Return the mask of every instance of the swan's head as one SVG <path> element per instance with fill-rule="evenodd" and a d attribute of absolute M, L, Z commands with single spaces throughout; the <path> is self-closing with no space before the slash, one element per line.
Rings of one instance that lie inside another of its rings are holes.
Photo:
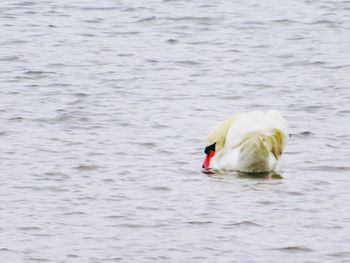
<path fill-rule="evenodd" d="M 216 130 L 209 135 L 208 140 L 207 146 L 205 147 L 204 152 L 206 155 L 205 159 L 202 166 L 204 169 L 208 169 L 210 166 L 210 162 L 211 160 L 214 156 L 217 153 L 223 148 L 225 141 L 226 133 L 219 131 L 221 130 Z"/>
<path fill-rule="evenodd" d="M 222 122 L 217 125 L 208 136 L 207 145 L 204 151 L 206 155 L 206 157 L 203 163 L 202 168 L 206 169 L 210 168 L 210 161 L 212 157 L 216 154 L 224 147 L 226 139 L 227 134 L 229 129 L 237 118 L 237 116 L 233 116 Z"/>
<path fill-rule="evenodd" d="M 210 161 L 211 159 L 215 154 L 215 147 L 216 143 L 213 143 L 213 144 L 206 146 L 204 152 L 206 155 L 205 159 L 203 163 L 202 168 L 207 169 L 208 169 L 210 165 Z"/>

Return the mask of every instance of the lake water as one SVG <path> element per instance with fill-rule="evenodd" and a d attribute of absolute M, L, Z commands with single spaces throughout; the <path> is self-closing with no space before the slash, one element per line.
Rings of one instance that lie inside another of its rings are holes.
<path fill-rule="evenodd" d="M 1 157 L 0 256 L 2 262 L 281 262 L 349 262 L 350 258 L 350 28 L 350 1 L 279 1 L 275 0 L 261 1 L 176 1 L 144 0 L 136 1 L 104 0 L 100 1 L 4 0 L 0 2 L 0 127 Z M 291 136 L 285 154 L 285 167 L 281 179 L 243 177 L 233 173 L 208 176 L 200 171 L 207 134 L 216 123 L 239 111 L 279 109 L 289 122 Z"/>

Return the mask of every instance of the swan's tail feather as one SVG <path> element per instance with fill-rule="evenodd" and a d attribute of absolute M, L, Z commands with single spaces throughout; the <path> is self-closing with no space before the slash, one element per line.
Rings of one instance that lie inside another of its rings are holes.
<path fill-rule="evenodd" d="M 240 147 L 239 156 L 239 165 L 238 170 L 246 172 L 266 172 L 270 170 L 269 164 L 270 152 L 274 156 L 277 162 L 283 151 L 284 143 L 284 135 L 280 130 L 276 129 L 272 129 L 270 133 L 262 132 L 252 132 L 246 135 L 238 146 Z"/>
<path fill-rule="evenodd" d="M 266 139 L 268 150 L 271 151 L 276 159 L 277 160 L 282 155 L 284 144 L 284 137 L 283 133 L 279 130 L 277 129 L 273 129 L 270 135 L 266 135 Z"/>

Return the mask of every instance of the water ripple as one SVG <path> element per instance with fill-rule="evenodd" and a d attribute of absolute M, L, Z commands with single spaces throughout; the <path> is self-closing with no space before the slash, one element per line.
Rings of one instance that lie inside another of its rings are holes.
<path fill-rule="evenodd" d="M 348 43 L 350 39 L 349 1 L 298 1 L 294 2 L 260 1 L 185 1 L 181 0 L 145 1 L 74 1 L 19 0 L 1 2 L 0 27 L 3 33 L 0 42 L 1 82 L 0 97 L 1 185 L 0 230 L 4 245 L 0 249 L 2 262 L 179 262 L 282 262 L 347 262 L 350 226 L 349 210 L 346 205 L 350 202 L 349 160 L 350 152 L 349 116 L 350 84 Z M 288 121 L 290 134 L 284 157 L 284 168 L 280 177 L 270 173 L 257 175 L 219 171 L 201 172 L 206 135 L 220 121 L 236 113 L 251 110 L 267 110 L 272 108 L 282 111 Z"/>

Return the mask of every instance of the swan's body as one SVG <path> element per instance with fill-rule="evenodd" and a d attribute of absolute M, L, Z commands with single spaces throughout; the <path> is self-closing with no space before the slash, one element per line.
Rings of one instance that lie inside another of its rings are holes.
<path fill-rule="evenodd" d="M 206 169 L 232 170 L 251 173 L 268 172 L 279 172 L 281 168 L 281 159 L 284 147 L 288 138 L 287 124 L 281 114 L 277 111 L 272 110 L 265 113 L 256 111 L 236 115 L 219 124 L 208 136 L 208 145 L 205 150 L 207 156 L 203 166 Z"/>

